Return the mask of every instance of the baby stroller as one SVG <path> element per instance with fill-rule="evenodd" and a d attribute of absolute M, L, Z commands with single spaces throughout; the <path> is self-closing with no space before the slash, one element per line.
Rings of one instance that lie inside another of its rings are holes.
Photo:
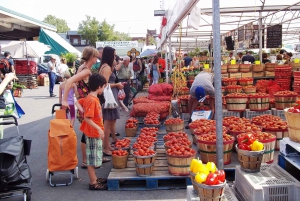
<path fill-rule="evenodd" d="M 23 137 L 19 135 L 18 123 L 16 117 L 12 115 L 1 115 L 0 118 L 4 120 L 0 124 L 3 125 L 8 125 L 12 124 L 16 125 L 17 129 L 17 136 L 8 138 L 0 139 L 0 199 L 23 195 L 25 201 L 31 201 L 31 172 L 29 167 L 27 163 L 26 156 L 30 155 L 31 140 L 27 140 L 23 139 Z"/>
<path fill-rule="evenodd" d="M 66 119 L 66 110 L 55 110 L 55 107 L 61 107 L 61 104 L 56 104 L 52 106 L 52 118 L 54 113 L 56 113 L 56 118 L 50 121 L 50 128 L 48 132 L 48 168 L 46 172 L 46 179 L 51 186 L 67 186 L 73 183 L 73 173 L 78 179 L 78 167 L 76 167 L 78 162 L 77 155 L 77 139 L 76 134 L 73 128 L 70 123 L 70 119 Z M 66 183 L 59 183 L 53 184 L 52 177 L 56 174 L 70 174 L 70 181 Z"/>

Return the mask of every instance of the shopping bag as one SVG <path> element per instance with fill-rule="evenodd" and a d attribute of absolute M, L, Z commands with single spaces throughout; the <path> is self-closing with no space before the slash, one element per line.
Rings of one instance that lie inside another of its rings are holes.
<path fill-rule="evenodd" d="M 108 85 L 106 86 L 103 93 L 105 98 L 105 102 L 103 108 L 106 109 L 114 109 L 118 107 L 118 105 L 115 99 L 111 89 L 110 84 L 106 84 Z"/>
<path fill-rule="evenodd" d="M 15 100 L 13 95 L 11 91 L 9 90 L 5 90 L 3 94 L 5 101 L 6 108 L 5 109 L 4 115 L 13 115 L 17 118 L 19 118 L 23 115 L 25 114 L 21 107 L 19 106 Z"/>
<path fill-rule="evenodd" d="M 123 89 L 121 89 L 120 91 L 119 89 L 118 96 L 118 100 L 124 100 L 126 96 L 126 95 Z"/>

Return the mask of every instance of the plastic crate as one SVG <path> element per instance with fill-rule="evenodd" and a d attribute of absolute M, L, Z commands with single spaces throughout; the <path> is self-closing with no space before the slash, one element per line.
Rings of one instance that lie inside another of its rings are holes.
<path fill-rule="evenodd" d="M 243 112 L 243 116 L 248 119 L 250 119 L 250 120 L 254 117 L 262 115 L 269 114 L 270 114 L 271 116 L 272 112 L 271 110 L 261 111 L 250 111 L 250 109 L 245 109 L 247 110 Z"/>
<path fill-rule="evenodd" d="M 284 110 L 277 110 L 276 108 L 272 108 L 272 115 L 280 117 L 282 120 L 286 121 L 285 115 L 284 114 Z"/>
<path fill-rule="evenodd" d="M 223 110 L 223 117 L 227 117 L 231 116 L 240 117 L 240 112 L 229 111 L 227 110 Z"/>
<path fill-rule="evenodd" d="M 247 201 L 257 201 L 268 200 L 266 201 L 284 200 L 289 201 L 298 200 L 298 191 L 300 184 L 295 178 L 276 164 L 267 164 L 263 163 L 261 166 L 260 172 L 254 173 L 248 173 L 241 170 L 240 166 L 236 166 L 235 177 L 235 188 L 239 195 L 243 197 Z"/>
<path fill-rule="evenodd" d="M 223 201 L 238 201 L 238 200 L 235 195 L 227 184 L 225 188 L 224 195 L 224 197 L 220 200 Z M 200 201 L 200 199 L 196 193 L 193 188 L 193 186 L 187 186 L 187 201 Z"/>

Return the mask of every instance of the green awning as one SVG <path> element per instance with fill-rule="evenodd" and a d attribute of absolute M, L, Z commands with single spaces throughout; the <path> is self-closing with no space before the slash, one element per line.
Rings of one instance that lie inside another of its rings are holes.
<path fill-rule="evenodd" d="M 41 28 L 40 31 L 39 38 L 39 42 L 41 42 L 43 43 L 51 46 L 51 50 L 47 52 L 44 53 L 47 54 L 51 54 L 62 55 L 60 54 L 65 53 L 69 52 L 77 54 L 80 56 L 81 56 L 81 52 L 79 51 L 66 41 L 60 36 L 55 32 L 49 31 Z"/>

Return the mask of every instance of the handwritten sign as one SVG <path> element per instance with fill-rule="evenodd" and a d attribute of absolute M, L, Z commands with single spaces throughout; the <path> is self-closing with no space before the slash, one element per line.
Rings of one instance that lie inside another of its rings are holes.
<path fill-rule="evenodd" d="M 240 42 L 244 40 L 245 38 L 245 33 L 244 26 L 240 27 L 238 29 L 238 41 Z"/>
<path fill-rule="evenodd" d="M 267 30 L 267 44 L 266 42 L 267 48 L 281 48 L 282 46 L 282 25 L 273 25 L 275 26 L 268 27 Z"/>

